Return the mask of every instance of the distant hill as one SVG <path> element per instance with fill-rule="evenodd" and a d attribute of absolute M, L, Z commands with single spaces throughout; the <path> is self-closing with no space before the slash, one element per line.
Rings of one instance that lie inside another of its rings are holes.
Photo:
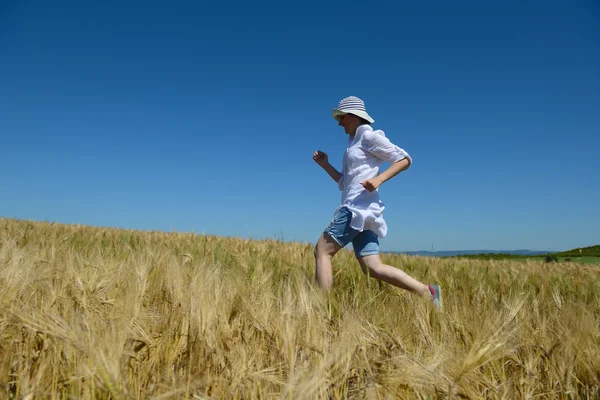
<path fill-rule="evenodd" d="M 587 256 L 600 257 L 600 245 L 595 245 L 593 246 L 573 249 L 566 251 L 558 253 L 551 254 L 558 257 L 574 257 Z"/>
<path fill-rule="evenodd" d="M 463 256 L 471 258 L 514 258 L 524 257 L 543 256 L 549 255 L 557 257 L 600 257 L 600 245 L 586 247 L 560 252 L 529 250 L 525 249 L 513 250 L 462 250 L 440 251 L 411 251 L 389 252 L 389 253 L 413 255 L 431 257 L 450 257 Z"/>
<path fill-rule="evenodd" d="M 433 252 L 429 251 L 413 251 L 391 252 L 390 253 L 413 255 L 432 257 L 448 257 L 464 255 L 493 254 L 505 254 L 523 256 L 530 256 L 543 255 L 553 253 L 548 251 L 537 251 L 522 249 L 518 250 L 463 250 L 441 251 L 437 251 Z"/>

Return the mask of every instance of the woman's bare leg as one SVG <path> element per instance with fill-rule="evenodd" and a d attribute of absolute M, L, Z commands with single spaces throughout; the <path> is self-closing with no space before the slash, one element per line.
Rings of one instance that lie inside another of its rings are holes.
<path fill-rule="evenodd" d="M 315 248 L 314 253 L 316 265 L 316 269 L 315 276 L 317 283 L 324 291 L 328 291 L 332 285 L 332 266 L 331 261 L 333 257 L 342 247 L 330 237 L 327 233 L 323 233 L 319 239 Z"/>
<path fill-rule="evenodd" d="M 368 272 L 371 277 L 384 281 L 398 287 L 418 294 L 425 297 L 431 298 L 431 293 L 428 286 L 411 277 L 403 271 L 395 267 L 389 265 L 383 264 L 378 255 L 370 255 L 366 256 L 358 257 L 358 260 L 364 273 Z"/>

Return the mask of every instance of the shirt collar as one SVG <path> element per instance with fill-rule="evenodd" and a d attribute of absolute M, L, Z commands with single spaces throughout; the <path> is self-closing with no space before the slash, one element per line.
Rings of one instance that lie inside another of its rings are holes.
<path fill-rule="evenodd" d="M 356 131 L 356 135 L 360 135 L 366 131 L 371 131 L 374 129 L 368 124 L 364 124 L 357 127 Z"/>
<path fill-rule="evenodd" d="M 351 145 L 355 142 L 357 138 L 363 134 L 368 131 L 372 131 L 374 129 L 368 124 L 364 124 L 357 127 L 355 135 L 351 135 L 349 138 L 349 145 Z"/>

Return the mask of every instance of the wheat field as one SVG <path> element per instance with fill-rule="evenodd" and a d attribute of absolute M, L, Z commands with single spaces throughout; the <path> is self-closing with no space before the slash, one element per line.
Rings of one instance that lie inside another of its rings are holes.
<path fill-rule="evenodd" d="M 334 259 L 334 288 L 327 296 L 314 286 L 313 248 L 309 244 L 213 237 L 189 233 L 148 232 L 0 219 L 0 398 L 23 399 L 363 399 L 596 399 L 600 397 L 600 270 L 598 266 L 530 262 L 439 259 L 383 254 L 382 259 L 425 282 L 439 282 L 444 290 L 444 312 L 438 312 L 423 298 L 364 277 L 350 250 L 342 250 Z"/>

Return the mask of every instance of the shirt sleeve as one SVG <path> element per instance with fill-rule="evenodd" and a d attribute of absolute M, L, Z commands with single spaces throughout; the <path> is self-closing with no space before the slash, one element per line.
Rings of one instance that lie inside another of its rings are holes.
<path fill-rule="evenodd" d="M 338 182 L 338 187 L 340 191 L 343 191 L 344 179 L 344 175 L 342 174 Z"/>
<path fill-rule="evenodd" d="M 367 133 L 366 133 L 363 139 L 363 145 L 365 150 L 382 160 L 386 161 L 390 163 L 394 163 L 407 158 L 410 162 L 409 166 L 412 165 L 412 158 L 405 150 L 395 145 L 380 131 L 372 131 Z"/>

